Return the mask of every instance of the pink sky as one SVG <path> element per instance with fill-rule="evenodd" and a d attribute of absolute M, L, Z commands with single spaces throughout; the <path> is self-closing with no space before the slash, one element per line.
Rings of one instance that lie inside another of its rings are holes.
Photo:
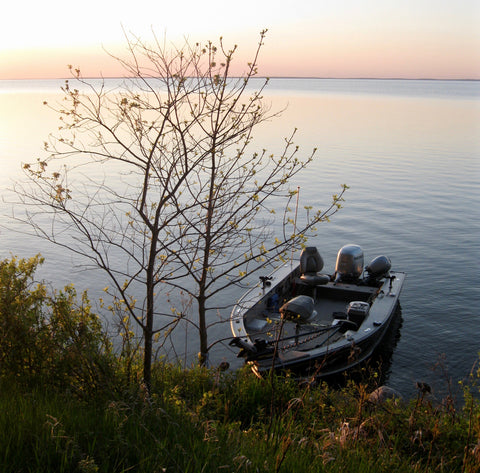
<path fill-rule="evenodd" d="M 239 51 L 236 63 L 241 70 L 254 50 L 259 31 L 267 26 L 269 30 L 260 60 L 260 74 L 268 76 L 345 77 L 480 79 L 480 6 L 476 0 L 322 0 L 316 2 L 280 0 L 244 1 L 241 8 L 213 0 L 208 5 L 192 0 L 183 1 L 181 10 L 173 2 L 137 0 L 133 9 L 131 1 L 117 0 L 113 3 L 84 0 L 81 8 L 68 15 L 61 0 L 45 0 L 34 5 L 27 18 L 20 2 L 8 6 L 10 15 L 4 15 L 0 32 L 0 79 L 60 78 L 68 76 L 67 63 L 80 67 L 84 76 L 119 76 L 122 72 L 103 50 L 116 51 L 125 44 L 121 26 L 148 41 L 154 31 L 174 42 L 186 35 L 192 41 L 216 40 L 222 34 L 228 46 L 238 43 Z"/>

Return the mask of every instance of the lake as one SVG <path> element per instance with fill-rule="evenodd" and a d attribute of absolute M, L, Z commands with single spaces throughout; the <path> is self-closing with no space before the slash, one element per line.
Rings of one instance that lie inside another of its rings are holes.
<path fill-rule="evenodd" d="M 402 322 L 391 361 L 388 384 L 408 396 L 415 392 L 415 381 L 429 382 L 437 395 L 445 392 L 447 376 L 455 383 L 467 376 L 480 355 L 480 81 L 272 79 L 264 96 L 274 109 L 286 108 L 279 119 L 266 124 L 255 135 L 259 147 L 275 151 L 296 126 L 300 151 L 308 154 L 314 146 L 318 148 L 315 162 L 291 184 L 292 188 L 300 187 L 300 204 L 325 205 L 343 182 L 349 186 L 344 207 L 330 222 L 319 226 L 318 236 L 309 243 L 318 247 L 325 261 L 325 271 L 333 271 L 337 251 L 343 244 L 356 243 L 364 249 L 366 263 L 381 253 L 390 256 L 394 269 L 409 273 L 401 296 Z M 2 167 L 0 182 L 2 195 L 20 175 L 21 164 L 42 156 L 43 141 L 58 127 L 57 117 L 41 103 L 57 98 L 62 81 L 0 81 L 0 156 Z M 2 227 L 9 224 L 10 206 L 2 199 L 0 215 L 0 257 L 14 254 L 25 257 L 41 252 L 47 260 L 39 274 L 57 288 L 72 282 L 80 289 L 87 288 L 93 300 L 108 283 L 103 274 L 83 271 L 80 263 L 60 249 Z M 220 345 L 212 355 L 213 361 L 226 360 L 236 367 L 235 353 Z M 228 323 L 215 328 L 212 338 L 230 335 Z M 195 333 L 179 334 L 179 339 L 194 338 Z M 227 295 L 233 299 L 242 296 L 238 290 Z"/>

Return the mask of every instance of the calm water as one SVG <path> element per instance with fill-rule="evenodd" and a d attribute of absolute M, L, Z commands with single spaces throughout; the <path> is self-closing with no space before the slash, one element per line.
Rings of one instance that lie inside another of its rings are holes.
<path fill-rule="evenodd" d="M 456 382 L 468 375 L 480 351 L 480 83 L 467 81 L 336 80 L 274 79 L 270 84 L 266 98 L 276 108 L 288 107 L 281 118 L 264 126 L 255 136 L 259 147 L 275 151 L 294 127 L 298 128 L 297 142 L 306 153 L 316 146 L 318 150 L 316 162 L 291 185 L 301 187 L 301 203 L 325 205 L 343 182 L 350 186 L 344 208 L 331 222 L 320 226 L 317 239 L 310 241 L 320 249 L 329 272 L 333 270 L 337 249 L 345 243 L 357 243 L 364 248 L 366 262 L 379 254 L 391 256 L 394 269 L 407 271 L 408 278 L 401 297 L 403 323 L 392 359 L 389 384 L 408 395 L 414 392 L 414 383 L 420 380 L 429 382 L 438 394 L 445 389 L 445 372 L 433 367 L 443 356 L 448 374 Z M 2 167 L 0 182 L 2 195 L 6 195 L 6 187 L 19 176 L 20 163 L 42 155 L 42 143 L 57 126 L 56 117 L 42 105 L 43 100 L 55 97 L 62 82 L 48 81 L 28 82 L 0 81 L 0 156 Z M 48 259 L 40 274 L 56 287 L 73 281 L 80 288 L 88 288 L 93 296 L 108 283 L 102 274 L 87 273 L 62 250 L 2 228 L 0 232 L 0 258 L 15 254 L 28 257 L 39 251 Z M 213 361 L 224 359 L 235 363 L 234 353 L 220 347 L 213 355 Z M 0 223 L 5 224 L 12 208 L 1 201 Z M 229 335 L 229 327 L 225 324 L 218 327 L 212 337 Z M 178 334 L 180 339 L 195 337 L 194 332 Z M 233 292 L 223 297 L 235 298 L 242 294 Z"/>

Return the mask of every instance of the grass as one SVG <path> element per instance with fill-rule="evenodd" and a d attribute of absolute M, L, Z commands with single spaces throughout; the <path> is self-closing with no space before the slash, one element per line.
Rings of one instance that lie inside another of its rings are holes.
<path fill-rule="evenodd" d="M 165 471 L 196 471 L 196 464 L 206 465 L 207 470 L 218 447 L 203 440 L 203 430 L 173 409 L 169 413 L 157 405 L 134 405 L 119 401 L 98 404 L 81 402 L 75 398 L 38 391 L 26 395 L 2 389 L 1 406 L 0 470 L 4 472 L 30 471 L 35 472 L 84 472 Z"/>
<path fill-rule="evenodd" d="M 155 383 L 151 398 L 147 399 L 141 391 L 116 394 L 109 399 L 105 394 L 87 399 L 42 388 L 26 391 L 12 383 L 2 383 L 0 395 L 0 472 L 203 472 L 223 471 L 242 472 L 341 472 L 387 472 L 478 472 L 480 463 L 480 409 L 478 401 L 467 391 L 465 408 L 457 411 L 448 403 L 434 405 L 423 395 L 409 402 L 388 401 L 380 405 L 371 405 L 366 398 L 365 385 L 353 383 L 337 391 L 324 384 L 314 387 L 300 387 L 290 378 L 275 377 L 275 399 L 269 382 L 259 380 L 244 371 L 234 374 L 223 374 L 198 368 L 187 371 L 168 365 L 157 365 L 155 372 Z"/>

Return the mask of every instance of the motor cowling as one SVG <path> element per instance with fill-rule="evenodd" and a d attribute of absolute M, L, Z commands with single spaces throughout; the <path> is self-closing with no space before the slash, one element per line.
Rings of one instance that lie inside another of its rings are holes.
<path fill-rule="evenodd" d="M 342 247 L 338 252 L 337 257 L 335 271 L 335 282 L 341 281 L 348 282 L 355 281 L 359 279 L 363 272 L 364 258 L 363 249 L 359 246 L 350 244 Z"/>
<path fill-rule="evenodd" d="M 382 255 L 375 258 L 366 266 L 365 270 L 368 274 L 368 278 L 373 279 L 379 279 L 383 277 L 387 276 L 391 268 L 391 260 L 386 256 Z"/>

